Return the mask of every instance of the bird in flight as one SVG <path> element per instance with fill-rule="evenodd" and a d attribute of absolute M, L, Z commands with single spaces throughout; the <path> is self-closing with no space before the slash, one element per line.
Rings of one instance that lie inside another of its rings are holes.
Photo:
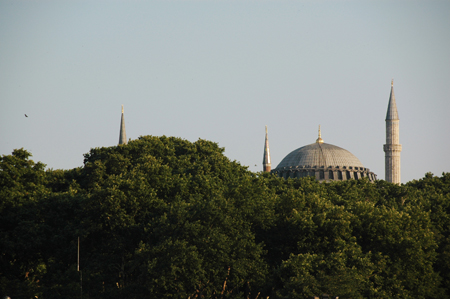
<path fill-rule="evenodd" d="M 24 114 L 26 118 L 27 116 L 28 118 L 27 114 Z"/>

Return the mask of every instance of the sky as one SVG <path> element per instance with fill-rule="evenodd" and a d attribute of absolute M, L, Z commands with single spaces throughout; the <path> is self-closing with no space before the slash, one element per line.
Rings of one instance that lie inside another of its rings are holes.
<path fill-rule="evenodd" d="M 209 1 L 205 0 L 127 1 L 45 1 L 0 1 L 0 155 L 10 155 L 14 149 L 23 148 L 31 152 L 35 162 L 40 161 L 53 169 L 69 169 L 82 166 L 84 156 L 91 148 L 115 146 L 119 139 L 121 105 L 124 105 L 127 138 L 135 139 L 145 135 L 178 137 L 194 142 L 200 138 L 213 141 L 225 149 L 225 155 L 258 173 L 262 169 L 265 129 L 268 125 L 272 169 L 292 150 L 316 142 L 319 124 L 325 142 L 347 149 L 380 178 L 384 179 L 385 120 L 392 78 L 400 120 L 401 166 L 401 183 L 422 178 L 429 171 L 439 176 L 450 169 L 450 1 L 318 0 L 261 0 Z"/>

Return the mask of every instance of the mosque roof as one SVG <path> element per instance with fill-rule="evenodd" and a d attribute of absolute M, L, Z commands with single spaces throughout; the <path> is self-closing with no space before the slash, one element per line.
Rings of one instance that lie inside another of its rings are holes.
<path fill-rule="evenodd" d="M 315 166 L 320 167 L 322 166 L 327 167 L 331 166 L 348 167 L 350 166 L 355 167 L 364 167 L 358 158 L 348 151 L 340 147 L 331 144 L 320 142 L 315 142 L 315 143 L 304 146 L 297 149 L 288 154 L 279 164 L 276 168 L 293 167 L 313 167 Z"/>
<path fill-rule="evenodd" d="M 340 147 L 331 144 L 325 143 L 321 137 L 321 131 L 319 125 L 319 136 L 315 143 L 310 144 L 299 148 L 290 153 L 281 161 L 276 169 L 294 167 L 304 167 L 308 168 L 317 167 L 330 167 L 328 166 L 337 167 L 364 167 L 358 158 L 348 151 Z"/>

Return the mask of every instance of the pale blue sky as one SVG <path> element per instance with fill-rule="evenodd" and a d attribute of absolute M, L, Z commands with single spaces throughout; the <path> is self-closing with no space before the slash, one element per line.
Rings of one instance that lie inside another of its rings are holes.
<path fill-rule="evenodd" d="M 51 168 L 68 169 L 83 165 L 83 155 L 93 147 L 112 146 L 118 143 L 121 106 L 124 103 L 127 137 L 134 139 L 142 135 L 175 136 L 194 141 L 199 138 L 211 140 L 224 147 L 226 155 L 255 171 L 262 170 L 264 126 L 268 125 L 273 169 L 291 150 L 315 142 L 319 123 L 324 141 L 347 149 L 360 159 L 363 164 L 384 180 L 385 118 L 392 77 L 400 119 L 400 141 L 403 146 L 401 157 L 403 182 L 421 178 L 428 170 L 437 175 L 450 171 L 450 1 L 326 1 L 8 1 L 0 0 L 0 95 L 1 107 L 0 154 L 10 154 L 13 149 L 22 147 L 32 152 L 34 161 L 41 161 Z"/>

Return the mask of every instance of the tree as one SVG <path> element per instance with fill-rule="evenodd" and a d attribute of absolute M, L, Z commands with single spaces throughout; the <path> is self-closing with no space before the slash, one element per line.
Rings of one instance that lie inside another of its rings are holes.
<path fill-rule="evenodd" d="M 16 149 L 9 155 L 3 155 L 0 159 L 0 276 L 0 293 L 28 297 L 32 294 L 39 294 L 38 281 L 46 271 L 40 253 L 34 246 L 35 242 L 42 243 L 39 224 L 33 220 L 36 213 L 36 203 L 44 196 L 51 192 L 45 187 L 46 179 L 44 164 L 30 160 L 31 154 L 23 149 Z"/>
<path fill-rule="evenodd" d="M 263 223 L 264 205 L 258 205 L 258 194 L 263 194 L 254 184 L 256 177 L 244 167 L 227 159 L 217 144 L 202 140 L 193 143 L 177 138 L 147 136 L 117 147 L 93 149 L 85 157 L 85 164 L 78 180 L 82 189 L 88 193 L 84 213 L 86 218 L 83 242 L 88 253 L 85 262 L 85 271 L 91 274 L 86 278 L 93 293 L 110 298 L 132 292 L 136 298 L 151 294 L 166 298 L 197 296 L 220 297 L 242 293 L 256 297 L 261 290 L 267 270 L 263 255 L 263 246 L 255 241 L 254 223 Z"/>
<path fill-rule="evenodd" d="M 83 276 L 83 294 L 91 298 L 143 298 L 150 297 L 173 298 L 299 298 L 326 293 L 345 298 L 417 298 L 448 297 L 450 281 L 450 232 L 450 174 L 444 174 L 441 178 L 428 174 L 423 179 L 399 186 L 382 181 L 372 183 L 364 179 L 319 184 L 314 178 L 282 179 L 268 173 L 253 173 L 238 163 L 225 157 L 217 144 L 203 140 L 191 142 L 178 138 L 145 136 L 124 145 L 93 149 L 85 155 L 84 166 L 69 170 L 44 170 L 45 164 L 30 161 L 30 153 L 22 149 L 0 159 L 1 202 L 0 233 L 0 291 L 15 298 L 43 297 L 48 298 L 71 298 L 80 296 L 80 274 L 77 270 L 77 237 L 81 239 L 81 257 L 80 266 Z"/>
<path fill-rule="evenodd" d="M 432 223 L 434 240 L 436 240 L 438 247 L 436 250 L 437 254 L 437 258 L 433 266 L 436 273 L 439 273 L 443 280 L 441 285 L 446 286 L 445 293 L 447 297 L 450 297 L 450 209 L 450 173 L 443 173 L 442 177 L 438 177 L 428 172 L 423 179 L 410 181 L 407 185 L 408 189 L 408 198 L 414 201 L 414 205 L 423 211 L 427 211 Z"/>

